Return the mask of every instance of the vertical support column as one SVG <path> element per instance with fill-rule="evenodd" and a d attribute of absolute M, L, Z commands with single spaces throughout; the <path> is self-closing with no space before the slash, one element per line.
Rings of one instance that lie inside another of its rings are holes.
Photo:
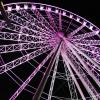
<path fill-rule="evenodd" d="M 36 92 L 35 95 L 34 95 L 32 100 L 40 100 L 40 97 L 42 93 L 48 78 L 54 64 L 59 50 L 61 45 L 62 40 L 59 44 L 59 45 L 55 53 L 52 57 L 46 71 L 42 79 Z"/>
<path fill-rule="evenodd" d="M 61 54 L 66 65 L 71 74 L 73 81 L 74 79 L 75 85 L 76 85 L 79 92 L 83 100 L 87 100 L 86 99 L 79 85 L 77 81 L 71 68 L 70 67 L 69 63 L 66 58 L 66 55 L 62 50 Z"/>
<path fill-rule="evenodd" d="M 98 95 L 97 91 L 95 89 L 81 68 L 80 68 L 80 65 L 78 65 L 76 64 L 75 66 L 72 61 L 69 59 L 68 56 L 66 55 L 66 59 L 68 62 L 71 65 L 72 68 L 78 76 L 79 78 L 83 84 L 87 91 L 92 96 L 93 100 L 96 100 L 96 99 L 98 100 L 100 97 Z M 66 53 L 65 53 L 66 54 Z"/>
<path fill-rule="evenodd" d="M 78 53 L 82 55 L 92 63 L 97 67 L 98 67 L 99 71 L 100 69 L 100 65 L 95 62 L 94 60 L 89 57 L 79 49 L 75 46 L 72 44 L 71 44 L 74 49 L 78 51 Z"/>
<path fill-rule="evenodd" d="M 89 69 L 87 65 L 82 59 L 78 53 L 73 49 L 71 43 L 69 44 L 68 42 L 69 45 L 68 46 L 71 50 L 73 53 L 81 63 L 86 70 L 87 70 L 88 74 L 92 77 L 99 87 L 100 87 L 100 83 L 97 79 L 93 74 L 90 69 Z"/>
<path fill-rule="evenodd" d="M 55 49 L 51 52 L 50 53 L 39 65 L 32 73 L 23 83 L 18 89 L 11 97 L 9 100 L 15 100 L 19 95 L 25 88 L 33 78 L 42 67 L 47 61 L 55 51 Z"/>
<path fill-rule="evenodd" d="M 75 85 L 73 80 L 71 76 L 72 76 L 69 71 L 67 67 L 69 66 L 67 63 L 67 66 L 64 64 L 65 71 L 68 82 L 70 94 L 71 96 L 71 100 L 75 99 L 78 100 L 78 97 Z"/>
<path fill-rule="evenodd" d="M 48 96 L 48 100 L 51 100 L 53 91 L 55 79 L 56 77 L 57 69 L 59 60 L 60 50 L 59 50 L 55 64 L 55 65 L 52 78 L 50 88 Z"/>

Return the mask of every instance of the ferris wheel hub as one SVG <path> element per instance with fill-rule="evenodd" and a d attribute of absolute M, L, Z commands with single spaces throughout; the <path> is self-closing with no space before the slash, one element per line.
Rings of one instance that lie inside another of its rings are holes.
<path fill-rule="evenodd" d="M 63 38 L 64 37 L 64 33 L 62 32 L 57 32 L 57 34 L 59 38 Z"/>

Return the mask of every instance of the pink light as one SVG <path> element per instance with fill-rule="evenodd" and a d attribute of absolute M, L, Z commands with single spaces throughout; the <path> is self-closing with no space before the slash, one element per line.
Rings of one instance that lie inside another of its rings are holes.
<path fill-rule="evenodd" d="M 47 11 L 49 11 L 50 13 L 51 9 L 50 6 L 48 9 L 47 7 Z"/>
<path fill-rule="evenodd" d="M 32 9 L 35 10 L 36 8 L 36 6 L 32 5 Z"/>
<path fill-rule="evenodd" d="M 28 5 L 24 5 L 24 9 L 28 9 Z"/>
<path fill-rule="evenodd" d="M 56 9 L 55 12 L 56 13 L 58 13 L 60 11 Z"/>
<path fill-rule="evenodd" d="M 40 6 L 40 10 L 44 10 L 44 7 L 42 6 Z"/>
<path fill-rule="evenodd" d="M 64 37 L 64 33 L 62 32 L 57 32 L 58 37 L 63 38 Z"/>
<path fill-rule="evenodd" d="M 12 11 L 12 7 L 8 7 L 7 9 L 8 11 Z"/>
<path fill-rule="evenodd" d="M 63 14 L 64 17 L 66 14 L 66 12 L 61 13 Z"/>
<path fill-rule="evenodd" d="M 68 16 L 71 18 L 73 18 L 73 15 Z"/>
<path fill-rule="evenodd" d="M 20 6 L 16 5 L 16 10 L 20 10 Z"/>

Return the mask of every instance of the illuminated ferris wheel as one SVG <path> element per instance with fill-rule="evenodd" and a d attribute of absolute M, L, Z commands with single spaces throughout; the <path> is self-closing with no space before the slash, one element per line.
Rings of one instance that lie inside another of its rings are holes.
<path fill-rule="evenodd" d="M 12 3 L 4 5 L 4 7 L 1 3 L 0 24 L 0 76 L 7 75 L 16 85 L 16 86 L 8 99 L 11 100 L 17 100 L 20 95 L 24 92 L 31 94 L 33 100 L 100 100 L 100 43 L 100 29 L 90 22 L 83 18 L 69 11 L 56 7 L 49 5 L 39 3 L 25 2 L 21 2 L 19 3 Z M 60 87 L 55 84 L 60 83 L 58 80 L 65 81 L 64 87 L 66 87 L 65 90 L 64 91 L 69 93 L 69 96 L 61 96 L 57 95 L 57 91 L 55 96 L 55 91 L 59 90 Z M 22 73 L 21 75 L 18 73 Z"/>

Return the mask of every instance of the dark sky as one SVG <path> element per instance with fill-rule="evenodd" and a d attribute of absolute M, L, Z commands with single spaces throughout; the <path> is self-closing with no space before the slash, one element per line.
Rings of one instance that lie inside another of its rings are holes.
<path fill-rule="evenodd" d="M 23 2 L 25 1 L 30 2 L 39 2 L 49 4 L 60 7 L 73 12 L 74 13 L 75 13 L 85 18 L 93 23 L 99 27 L 100 27 L 100 20 L 99 22 L 100 18 L 99 20 L 100 16 L 100 15 L 99 11 L 100 13 L 99 9 L 100 11 L 99 4 L 99 0 L 3 0 L 4 4 L 6 3 L 13 2 L 20 2 L 18 1 Z"/>

